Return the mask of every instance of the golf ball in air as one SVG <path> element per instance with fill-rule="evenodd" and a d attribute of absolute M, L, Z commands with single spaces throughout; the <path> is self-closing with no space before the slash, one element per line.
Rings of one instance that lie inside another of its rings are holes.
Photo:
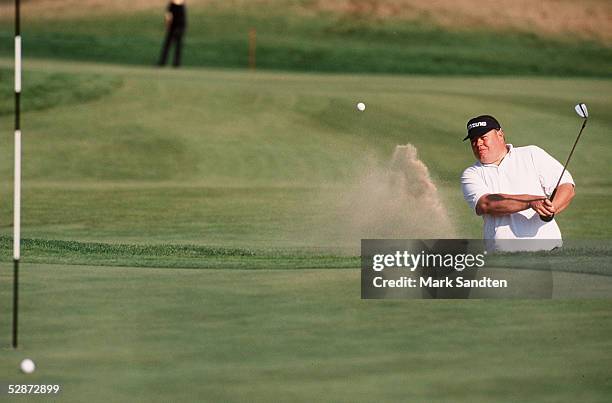
<path fill-rule="evenodd" d="M 31 359 L 27 358 L 21 362 L 20 367 L 22 372 L 26 374 L 30 374 L 34 372 L 36 367 L 34 362 Z"/>
<path fill-rule="evenodd" d="M 363 111 L 367 108 L 366 107 L 365 103 L 361 102 L 360 102 L 358 103 L 357 104 L 357 108 L 359 111 Z"/>

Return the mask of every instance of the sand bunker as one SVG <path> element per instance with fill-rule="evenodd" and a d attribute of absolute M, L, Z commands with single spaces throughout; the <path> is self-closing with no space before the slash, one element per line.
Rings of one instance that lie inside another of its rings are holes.
<path fill-rule="evenodd" d="M 360 180 L 345 202 L 344 218 L 349 220 L 347 234 L 354 241 L 363 238 L 452 238 L 455 234 L 448 216 L 425 164 L 418 159 L 416 148 L 410 144 L 396 147 L 388 167 L 371 169 Z"/>

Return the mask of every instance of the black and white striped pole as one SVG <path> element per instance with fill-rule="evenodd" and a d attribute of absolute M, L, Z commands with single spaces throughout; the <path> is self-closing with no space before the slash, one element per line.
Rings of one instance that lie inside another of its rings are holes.
<path fill-rule="evenodd" d="M 18 318 L 19 284 L 20 237 L 20 216 L 21 182 L 21 145 L 20 112 L 21 78 L 21 47 L 20 24 L 20 0 L 15 0 L 15 41 L 14 45 L 15 49 L 15 105 L 14 170 L 14 189 L 13 256 L 14 267 L 13 290 L 13 321 L 12 344 L 13 348 L 17 348 L 18 344 Z"/>

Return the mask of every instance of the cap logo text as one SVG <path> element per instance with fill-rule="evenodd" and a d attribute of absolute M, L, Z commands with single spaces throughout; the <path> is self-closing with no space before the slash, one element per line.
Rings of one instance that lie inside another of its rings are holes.
<path fill-rule="evenodd" d="M 482 121 L 480 122 L 475 122 L 471 124 L 468 126 L 468 130 L 470 130 L 476 127 L 481 127 L 479 126 L 485 127 L 487 126 L 487 122 Z"/>

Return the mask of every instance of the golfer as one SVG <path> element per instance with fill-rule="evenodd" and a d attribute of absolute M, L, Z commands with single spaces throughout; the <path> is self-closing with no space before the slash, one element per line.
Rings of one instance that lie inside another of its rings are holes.
<path fill-rule="evenodd" d="M 467 124 L 467 135 L 464 140 L 470 139 L 473 154 L 478 161 L 464 171 L 461 177 L 461 184 L 465 200 L 477 215 L 482 216 L 484 221 L 483 236 L 485 240 L 495 240 L 495 249 L 512 250 L 534 250 L 551 249 L 561 246 L 561 232 L 555 220 L 545 221 L 539 216 L 550 218 L 557 215 L 566 209 L 574 196 L 574 184 L 571 174 L 566 170 L 552 202 L 548 198 L 552 193 L 564 167 L 559 162 L 543 150 L 536 146 L 514 147 L 506 142 L 505 135 L 498 121 L 491 115 L 482 115 L 469 120 Z M 533 242 L 497 242 L 497 240 L 542 240 Z"/>
<path fill-rule="evenodd" d="M 163 45 L 158 65 L 163 67 L 166 63 L 168 53 L 172 44 L 174 44 L 174 52 L 173 67 L 179 67 L 181 63 L 182 42 L 184 33 L 187 25 L 186 20 L 186 11 L 185 0 L 172 0 L 168 5 L 165 15 L 166 35 Z"/>

